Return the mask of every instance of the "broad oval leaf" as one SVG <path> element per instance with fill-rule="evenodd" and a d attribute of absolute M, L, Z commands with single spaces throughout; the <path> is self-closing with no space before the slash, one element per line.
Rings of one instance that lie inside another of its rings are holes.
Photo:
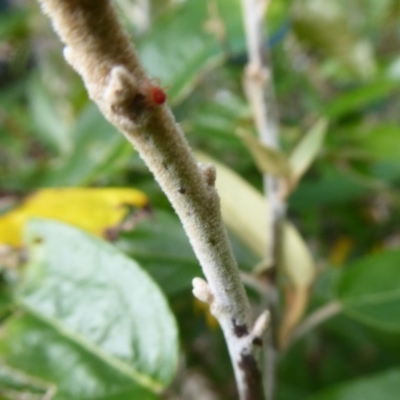
<path fill-rule="evenodd" d="M 339 385 L 330 389 L 325 390 L 318 394 L 311 397 L 309 400 L 384 400 L 397 400 L 400 392 L 400 369 L 393 369 L 385 372 Z"/>
<path fill-rule="evenodd" d="M 345 312 L 357 319 L 381 329 L 387 329 L 400 331 L 400 250 L 382 252 L 362 259 L 349 266 L 347 270 L 342 274 L 337 286 L 337 296 L 343 304 Z"/>
<path fill-rule="evenodd" d="M 58 400 L 70 400 L 74 399 L 87 400 L 130 400 L 134 399 L 147 400 L 155 400 L 159 398 L 153 391 L 139 385 L 126 374 L 108 363 L 102 361 L 95 355 L 89 352 L 82 346 L 48 324 L 30 315 L 20 315 L 8 319 L 3 329 L 0 344 L 0 357 L 15 368 L 19 368 L 33 380 L 43 383 L 45 394 L 37 398 L 27 397 L 32 393 L 26 385 L 19 398 L 23 396 L 30 400 L 41 400 L 45 399 Z"/>
<path fill-rule="evenodd" d="M 97 359 L 98 363 L 106 366 L 138 388 L 156 392 L 168 385 L 175 373 L 178 354 L 176 323 L 164 297 L 158 287 L 136 262 L 119 253 L 114 247 L 75 228 L 53 221 L 35 220 L 28 223 L 27 238 L 30 257 L 18 298 L 19 304 L 44 325 L 56 331 L 59 336 L 68 341 L 68 346 L 77 347 Z M 79 396 L 72 398 L 84 398 Z"/>

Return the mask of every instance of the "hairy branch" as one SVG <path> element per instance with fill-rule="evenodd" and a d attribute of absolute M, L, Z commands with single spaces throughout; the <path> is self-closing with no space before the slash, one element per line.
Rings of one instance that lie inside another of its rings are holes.
<path fill-rule="evenodd" d="M 261 379 L 254 355 L 257 340 L 251 330 L 251 319 L 249 303 L 239 276 L 239 272 L 230 247 L 220 213 L 219 198 L 215 189 L 215 168 L 211 165 L 198 165 L 195 160 L 181 131 L 168 107 L 164 104 L 165 96 L 160 88 L 156 87 L 144 71 L 128 37 L 122 29 L 109 0 L 39 0 L 45 13 L 49 15 L 57 32 L 66 46 L 64 53 L 67 60 L 82 77 L 90 96 L 96 103 L 107 119 L 120 130 L 139 152 L 172 204 L 182 223 L 204 272 L 207 282 L 194 279 L 194 291 L 196 295 L 209 303 L 223 330 L 231 356 L 241 400 L 262 399 Z"/>
<path fill-rule="evenodd" d="M 272 78 L 272 74 L 266 40 L 264 33 L 265 25 L 265 13 L 268 6 L 268 0 L 242 0 L 243 11 L 247 43 L 248 56 L 249 60 L 245 70 L 245 88 L 248 99 L 252 107 L 255 123 L 261 142 L 274 149 L 279 148 L 279 124 Z M 268 288 L 266 294 L 266 305 L 271 313 L 271 328 L 267 333 L 265 349 L 265 361 L 264 384 L 267 399 L 272 400 L 274 397 L 276 376 L 276 367 L 278 352 L 278 332 L 279 328 L 278 313 L 278 297 L 277 276 L 280 230 L 281 222 L 285 213 L 285 205 L 281 197 L 278 178 L 264 174 L 264 188 L 268 201 L 270 219 L 267 227 L 268 245 L 266 255 L 269 269 L 265 272 Z"/>

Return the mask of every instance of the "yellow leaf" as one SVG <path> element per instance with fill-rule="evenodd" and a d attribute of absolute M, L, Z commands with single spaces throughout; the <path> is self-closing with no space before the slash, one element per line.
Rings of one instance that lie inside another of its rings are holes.
<path fill-rule="evenodd" d="M 141 192 L 135 189 L 115 188 L 58 188 L 40 190 L 29 197 L 18 207 L 0 217 L 0 243 L 19 247 L 22 243 L 22 233 L 26 221 L 34 217 L 49 218 L 72 224 L 96 235 L 101 236 L 108 227 L 118 224 L 128 213 L 128 206 L 144 207 L 147 203 L 147 197 Z"/>

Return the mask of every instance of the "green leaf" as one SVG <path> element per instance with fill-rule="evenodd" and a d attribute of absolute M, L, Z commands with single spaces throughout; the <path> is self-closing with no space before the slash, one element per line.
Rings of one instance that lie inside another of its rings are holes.
<path fill-rule="evenodd" d="M 19 398 L 23 397 L 29 400 L 39 400 L 43 399 L 43 396 L 52 392 L 55 388 L 47 382 L 42 381 L 34 377 L 28 375 L 16 369 L 10 367 L 0 362 L 0 385 L 1 391 L 0 395 L 4 393 L 9 396 L 15 398 Z"/>
<path fill-rule="evenodd" d="M 224 48 L 215 34 L 215 23 L 211 20 L 207 2 L 203 1 L 187 1 L 172 9 L 154 22 L 152 29 L 139 45 L 140 58 L 150 75 L 161 80 L 162 84 L 169 86 L 168 94 L 172 104 L 178 103 L 192 91 L 194 87 L 206 72 L 222 63 L 226 55 Z M 225 0 L 217 0 L 217 5 L 221 19 L 220 23 L 225 26 L 230 37 L 242 27 L 241 14 L 241 6 L 239 1 Z"/>
<path fill-rule="evenodd" d="M 154 400 L 158 398 L 154 393 L 139 385 L 125 373 L 100 359 L 92 352 L 60 330 L 54 329 L 49 324 L 29 315 L 20 315 L 8 320 L 4 327 L 0 345 L 0 357 L 13 367 L 21 370 L 50 386 L 54 387 L 55 395 L 51 400 L 70 400 L 74 399 L 87 400 L 129 400 L 133 399 Z M 95 319 L 95 313 L 90 317 Z"/>
<path fill-rule="evenodd" d="M 206 141 L 208 145 L 216 143 L 223 148 L 245 150 L 239 138 L 234 133 L 239 125 L 243 123 L 243 120 L 247 120 L 252 117 L 248 106 L 243 99 L 230 92 L 226 91 L 223 96 L 216 96 L 212 98 L 206 96 L 201 102 L 197 103 L 192 116 L 190 116 L 190 123 L 185 131 L 189 131 L 191 135 L 196 135 L 199 140 Z"/>
<path fill-rule="evenodd" d="M 71 150 L 72 142 L 69 132 L 69 127 L 56 102 L 52 98 L 51 94 L 42 84 L 38 76 L 34 75 L 30 81 L 28 88 L 28 98 L 30 109 L 30 113 L 33 118 L 33 127 L 37 133 L 38 137 L 46 143 L 56 149 L 60 154 L 64 154 Z"/>
<path fill-rule="evenodd" d="M 255 162 L 262 173 L 269 174 L 289 179 L 291 172 L 290 166 L 287 159 L 284 154 L 279 151 L 267 146 L 262 143 L 254 136 L 241 129 L 238 134 L 245 144 L 252 155 Z"/>
<path fill-rule="evenodd" d="M 313 125 L 311 129 L 305 134 L 290 155 L 289 162 L 295 180 L 298 181 L 303 176 L 315 159 L 322 147 L 328 126 L 328 121 L 325 119 L 321 119 Z"/>
<path fill-rule="evenodd" d="M 165 299 L 158 288 L 138 264 L 117 251 L 114 247 L 70 226 L 46 220 L 34 220 L 28 225 L 27 239 L 30 256 L 29 262 L 18 297 L 18 303 L 39 321 L 28 320 L 28 324 L 39 324 L 39 331 L 44 330 L 67 346 L 88 354 L 104 369 L 110 369 L 140 391 L 147 390 L 157 392 L 169 384 L 174 375 L 178 357 L 176 324 Z M 16 347 L 16 354 L 12 353 L 10 357 L 22 358 Z M 42 338 L 43 343 L 47 343 L 47 338 Z M 3 355 L 8 348 L 3 346 Z M 20 340 L 30 340 L 29 336 Z M 80 395 L 72 398 L 85 398 Z M 17 366 L 22 369 L 23 364 Z"/>
<path fill-rule="evenodd" d="M 366 154 L 378 160 L 388 160 L 397 161 L 400 153 L 400 128 L 398 125 L 382 124 L 378 124 L 380 125 L 366 132 L 361 132 L 356 139 L 356 144 L 360 150 L 364 150 Z"/>
<path fill-rule="evenodd" d="M 167 295 L 172 296 L 184 290 L 191 290 L 193 277 L 202 276 L 202 271 L 180 222 L 176 215 L 172 215 L 164 211 L 157 210 L 154 217 L 140 221 L 131 232 L 124 233 L 115 245 L 139 262 L 142 267 L 148 271 L 159 284 Z M 240 268 L 249 270 L 255 265 L 257 258 L 236 239 L 231 242 Z"/>
<path fill-rule="evenodd" d="M 371 44 L 363 38 L 357 36 L 352 30 L 352 22 L 346 7 L 341 7 L 340 2 L 327 2 L 323 0 L 312 0 L 310 1 L 298 1 L 293 9 L 292 18 L 293 30 L 298 39 L 305 45 L 314 50 L 321 52 L 339 62 L 350 71 L 362 78 L 368 78 L 376 72 L 376 63 Z"/>
<path fill-rule="evenodd" d="M 360 87 L 347 91 L 340 95 L 335 97 L 322 111 L 322 113 L 331 119 L 337 119 L 353 112 L 360 112 L 364 108 L 383 99 L 395 91 L 399 84 L 392 80 L 385 80 L 379 79 L 368 83 Z"/>
<path fill-rule="evenodd" d="M 349 266 L 340 278 L 337 288 L 337 296 L 344 306 L 344 310 L 349 315 L 365 323 L 372 325 L 377 328 L 400 331 L 400 250 L 394 250 L 392 251 L 385 251 L 362 259 Z"/>
<path fill-rule="evenodd" d="M 397 400 L 400 392 L 400 369 L 394 369 L 353 381 L 325 390 L 318 394 L 310 397 L 309 400 L 392 400 Z"/>
<path fill-rule="evenodd" d="M 367 193 L 366 187 L 356 182 L 349 176 L 343 172 L 338 170 L 334 167 L 327 165 L 323 165 L 320 169 L 317 177 L 312 180 L 303 182 L 289 199 L 290 207 L 300 212 L 306 209 L 314 209 L 323 205 L 329 206 L 341 204 L 361 197 Z"/>
<path fill-rule="evenodd" d="M 132 153 L 131 146 L 121 134 L 105 120 L 95 105 L 90 104 L 80 115 L 74 127 L 70 133 L 74 143 L 73 148 L 66 156 L 61 159 L 55 169 L 49 171 L 49 175 L 45 179 L 46 186 L 74 186 L 86 184 L 103 172 L 111 173 L 110 171 L 118 168 L 121 163 L 126 163 L 127 155 Z"/>
<path fill-rule="evenodd" d="M 178 102 L 190 92 L 204 72 L 211 67 L 222 62 L 222 54 L 219 50 L 215 37 L 206 32 L 205 25 L 207 17 L 207 3 L 202 1 L 189 1 L 180 5 L 178 9 L 174 9 L 154 23 L 154 26 L 147 37 L 142 40 L 139 46 L 140 57 L 146 69 L 150 75 L 160 79 L 162 83 L 169 86 L 168 95 L 172 103 Z"/>
<path fill-rule="evenodd" d="M 122 250 L 139 262 L 153 277 L 159 284 L 167 295 L 173 295 L 181 291 L 192 287 L 192 278 L 202 275 L 201 269 L 180 223 L 177 217 L 162 211 L 157 211 L 154 217 L 148 218 L 139 222 L 131 232 L 127 232 L 122 234 L 116 245 Z"/>
<path fill-rule="evenodd" d="M 3 9 L 0 18 L 0 40 L 9 40 L 11 36 L 23 37 L 28 34 L 28 29 L 27 18 L 29 15 L 27 10 L 21 9 L 14 9 L 4 12 Z"/>

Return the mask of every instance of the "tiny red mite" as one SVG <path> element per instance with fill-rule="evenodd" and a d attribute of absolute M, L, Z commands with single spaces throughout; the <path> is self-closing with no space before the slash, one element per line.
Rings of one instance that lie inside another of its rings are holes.
<path fill-rule="evenodd" d="M 165 103 L 167 96 L 165 92 L 160 87 L 156 86 L 152 86 L 150 90 L 151 97 L 153 102 L 158 105 L 161 105 Z"/>

